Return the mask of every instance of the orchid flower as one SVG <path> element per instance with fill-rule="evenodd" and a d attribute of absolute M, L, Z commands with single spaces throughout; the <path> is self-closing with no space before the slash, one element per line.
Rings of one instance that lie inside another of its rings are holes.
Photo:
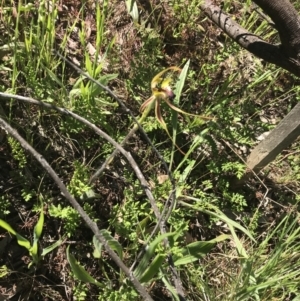
<path fill-rule="evenodd" d="M 204 116 L 194 115 L 196 114 L 191 114 L 180 109 L 172 104 L 170 100 L 174 98 L 175 96 L 170 85 L 172 81 L 172 77 L 163 77 L 167 72 L 171 70 L 178 72 L 179 75 L 181 71 L 180 67 L 173 66 L 163 70 L 154 77 L 151 82 L 151 88 L 152 94 L 150 98 L 149 98 L 141 105 L 140 110 L 142 112 L 150 105 L 155 101 L 155 115 L 157 119 L 160 124 L 165 130 L 172 141 L 173 140 L 167 128 L 167 126 L 163 119 L 161 112 L 160 102 L 165 101 L 169 107 L 175 111 L 185 115 L 194 116 L 199 117 L 203 119 L 208 119 L 210 120 L 214 118 Z M 175 144 L 175 145 L 180 152 L 184 154 L 182 150 Z"/>

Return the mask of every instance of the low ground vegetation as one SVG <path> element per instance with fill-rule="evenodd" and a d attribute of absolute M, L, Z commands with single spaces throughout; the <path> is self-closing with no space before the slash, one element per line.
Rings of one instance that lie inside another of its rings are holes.
<path fill-rule="evenodd" d="M 236 184 L 246 171 L 245 161 L 251 150 L 291 109 L 299 100 L 299 80 L 288 72 L 259 60 L 232 42 L 199 11 L 197 0 L 188 5 L 183 1 L 137 1 L 137 12 L 124 1 L 53 1 L 27 2 L 3 0 L 0 13 L 0 73 L 0 91 L 31 98 L 72 111 L 86 119 L 120 143 L 125 138 L 134 124 L 132 117 L 104 90 L 80 74 L 58 55 L 57 51 L 108 88 L 140 119 L 140 107 L 151 95 L 151 80 L 161 71 L 171 66 L 177 66 L 186 71 L 184 80 L 175 76 L 169 87 L 178 92 L 172 103 L 186 113 L 210 117 L 206 119 L 174 111 L 163 101 L 159 104 L 166 129 L 152 111 L 142 122 L 143 129 L 159 153 L 155 152 L 140 131 L 136 131 L 124 146 L 139 166 L 150 187 L 158 208 L 163 211 L 175 183 L 176 202 L 166 224 L 167 234 L 151 234 L 158 222 L 140 181 L 123 156 L 117 155 L 101 175 L 92 177 L 114 150 L 112 145 L 70 115 L 19 100 L 0 97 L 0 117 L 10 124 L 35 149 L 44 157 L 93 221 L 97 224 L 113 249 L 143 284 L 154 300 L 179 300 L 173 288 L 171 269 L 167 260 L 168 251 L 172 254 L 187 300 L 299 300 L 299 194 L 299 144 L 298 140 L 260 173 L 241 185 Z M 43 168 L 15 139 L 3 130 L 0 134 L 0 219 L 0 299 L 23 300 L 143 300 L 101 245 L 96 243 L 90 230 Z M 249 5 L 239 1 L 224 1 L 224 10 L 234 15 L 244 27 L 272 42 L 277 42 L 276 31 Z M 162 243 L 167 236 L 169 249 Z"/>

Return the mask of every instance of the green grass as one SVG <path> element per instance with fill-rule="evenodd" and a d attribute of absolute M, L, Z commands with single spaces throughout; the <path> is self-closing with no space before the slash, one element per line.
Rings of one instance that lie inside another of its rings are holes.
<path fill-rule="evenodd" d="M 187 300 L 295 300 L 299 299 L 298 220 L 299 179 L 298 160 L 299 144 L 298 140 L 259 175 L 261 182 L 254 177 L 241 188 L 233 185 L 245 172 L 245 160 L 259 135 L 272 129 L 299 100 L 297 79 L 272 65 L 265 64 L 237 46 L 227 37 L 217 34 L 217 29 L 198 12 L 196 0 L 187 5 L 182 1 L 138 4 L 131 14 L 135 19 L 133 23 L 124 2 L 75 2 L 64 7 L 54 0 L 52 9 L 47 8 L 47 1 L 42 1 L 38 7 L 29 3 L 3 1 L 0 28 L 2 39 L 0 46 L 0 91 L 27 96 L 71 110 L 92 122 L 120 143 L 133 126 L 132 118 L 102 89 L 75 71 L 54 53 L 56 48 L 91 76 L 110 88 L 139 119 L 139 107 L 152 93 L 150 86 L 152 78 L 161 71 L 171 66 L 186 67 L 186 79 L 178 84 L 174 105 L 191 114 L 211 116 L 216 119 L 204 122 L 199 118 L 175 112 L 161 101 L 162 115 L 172 140 L 151 111 L 142 121 L 143 128 L 166 162 L 174 178 L 173 184 L 161 160 L 138 131 L 125 146 L 137 162 L 148 182 L 160 212 L 169 207 L 168 199 L 175 183 L 176 202 L 166 225 L 167 235 L 153 231 L 158 221 L 136 176 L 120 156 L 116 157 L 102 176 L 91 184 L 88 180 L 114 150 L 110 144 L 69 116 L 13 100 L 0 102 L 0 113 L 51 165 L 88 214 L 104 232 L 110 245 L 145 286 L 154 300 L 177 300 L 166 255 L 171 252 L 182 281 Z M 1 282 L 5 288 L 20 281 L 24 273 L 28 276 L 29 286 L 40 290 L 21 289 L 18 296 L 21 301 L 28 292 L 32 299 L 51 294 L 49 284 L 65 299 L 63 284 L 79 300 L 142 300 L 122 272 L 93 239 L 92 235 L 44 171 L 14 139 L 0 133 L 1 148 L 0 163 L 5 171 L 0 178 L 5 193 L 0 196 L 0 217 L 21 235 L 29 238 L 37 221 L 34 213 L 43 199 L 45 216 L 43 235 L 39 240 L 44 248 L 68 236 L 67 241 L 42 259 L 34 272 L 23 263 L 21 272 L 13 263 L 20 259 L 6 255 L 0 260 Z M 274 30 L 254 12 L 239 2 L 233 10 L 228 0 L 223 9 L 237 15 L 237 21 L 251 31 L 274 43 L 278 42 Z M 47 269 L 51 281 L 40 277 L 40 269 Z M 168 236 L 169 247 L 162 243 Z M 185 155 L 174 146 L 175 141 Z M 70 244 L 68 257 L 65 249 Z M 65 265 L 67 256 L 71 265 Z"/>

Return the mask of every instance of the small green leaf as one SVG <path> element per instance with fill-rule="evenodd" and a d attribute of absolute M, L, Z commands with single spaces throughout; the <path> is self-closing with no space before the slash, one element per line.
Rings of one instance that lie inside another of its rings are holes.
<path fill-rule="evenodd" d="M 178 293 L 175 289 L 170 283 L 167 276 L 166 278 L 165 275 L 162 273 L 160 273 L 161 275 L 160 274 L 162 281 L 169 292 L 171 292 L 172 295 L 175 301 L 180 301 Z"/>
<path fill-rule="evenodd" d="M 216 208 L 214 208 L 216 211 L 216 213 L 212 211 L 204 209 L 201 209 L 201 211 L 214 217 L 218 218 L 228 224 L 228 225 L 240 230 L 241 231 L 245 234 L 252 240 L 255 242 L 256 242 L 251 233 L 242 226 L 236 222 L 226 216 L 223 212 Z"/>
<path fill-rule="evenodd" d="M 41 236 L 43 228 L 44 222 L 44 215 L 43 208 L 42 206 L 41 211 L 38 222 L 37 223 L 34 228 L 34 240 L 37 240 L 38 241 Z"/>
<path fill-rule="evenodd" d="M 138 280 L 142 283 L 148 282 L 152 280 L 155 274 L 157 274 L 166 256 L 167 255 L 159 254 L 158 254 L 151 263 L 142 275 Z"/>
<path fill-rule="evenodd" d="M 34 238 L 32 246 L 29 248 L 29 252 L 33 259 L 34 264 L 35 263 L 38 263 L 40 259 L 38 252 L 38 241 L 42 234 L 44 222 L 44 216 L 43 207 L 42 205 L 41 211 L 38 222 L 37 223 L 34 228 Z"/>
<path fill-rule="evenodd" d="M 14 235 L 17 235 L 17 232 L 7 223 L 1 219 L 0 220 L 0 226 L 9 232 Z"/>
<path fill-rule="evenodd" d="M 24 247 L 28 250 L 29 250 L 31 246 L 30 245 L 30 241 L 25 238 L 17 233 L 16 235 L 17 241 L 19 245 Z"/>
<path fill-rule="evenodd" d="M 95 284 L 99 286 L 101 286 L 101 284 L 90 275 L 76 260 L 74 256 L 71 253 L 70 255 L 69 248 L 70 247 L 69 245 L 66 251 L 67 257 L 67 259 L 71 267 L 72 271 L 78 280 L 82 281 L 86 283 L 90 283 Z"/>
<path fill-rule="evenodd" d="M 99 80 L 98 81 L 105 86 L 109 83 L 108 82 L 118 77 L 118 74 L 109 74 L 101 76 Z M 99 95 L 103 89 L 102 87 L 94 83 L 92 83 L 90 89 L 90 95 L 91 97 L 95 97 Z"/>
<path fill-rule="evenodd" d="M 95 248 L 93 252 L 93 257 L 96 258 L 101 258 L 101 254 L 98 249 L 99 248 Z"/>
<path fill-rule="evenodd" d="M 62 244 L 63 240 L 61 239 L 58 240 L 58 241 L 47 247 L 43 249 L 41 255 L 42 257 L 49 253 Z"/>
<path fill-rule="evenodd" d="M 218 242 L 226 240 L 232 238 L 230 237 L 232 236 L 223 234 L 212 240 L 208 241 L 200 241 L 194 242 L 190 244 L 183 248 L 182 248 L 181 252 L 183 256 L 174 261 L 175 266 L 177 266 L 187 264 L 202 258 L 207 255 L 216 244 Z"/>
<path fill-rule="evenodd" d="M 87 51 L 85 54 L 85 66 L 87 71 L 89 75 L 93 77 L 93 66 L 88 53 Z"/>
<path fill-rule="evenodd" d="M 180 97 L 182 93 L 182 92 L 185 82 L 187 75 L 188 70 L 189 68 L 190 60 L 188 60 L 185 65 L 180 74 L 177 83 L 176 81 L 175 96 L 174 103 L 177 107 L 179 104 Z"/>
<path fill-rule="evenodd" d="M 150 260 L 151 258 L 154 254 L 156 248 L 161 241 L 166 238 L 174 235 L 174 233 L 167 233 L 159 236 L 148 246 L 144 255 L 136 269 L 135 268 L 134 274 L 137 279 L 140 279 L 147 268 Z"/>
<path fill-rule="evenodd" d="M 96 192 L 92 189 L 90 189 L 88 190 L 83 192 L 82 195 L 80 195 L 79 199 L 83 201 L 90 201 L 96 198 L 100 198 L 101 196 L 100 194 L 94 193 Z"/>
<path fill-rule="evenodd" d="M 106 86 L 110 81 L 117 78 L 118 76 L 118 74 L 106 74 L 102 76 L 101 76 L 99 80 L 99 82 Z"/>
<path fill-rule="evenodd" d="M 138 22 L 139 16 L 138 8 L 135 0 L 126 0 L 126 6 L 128 11 L 134 22 Z"/>
<path fill-rule="evenodd" d="M 110 247 L 112 250 L 116 251 L 120 258 L 123 259 L 123 252 L 121 244 L 113 237 L 111 235 L 106 229 L 101 229 L 103 230 L 100 230 L 101 235 L 106 239 L 107 243 Z M 96 256 L 102 255 L 101 254 L 102 246 L 101 242 L 97 239 L 95 235 L 94 235 L 93 239 L 93 243 L 96 251 Z M 99 257 L 95 257 L 97 258 Z"/>
<path fill-rule="evenodd" d="M 150 219 L 149 215 L 148 215 L 137 224 L 136 232 L 137 234 L 141 234 L 144 229 L 149 225 L 149 221 Z"/>
<path fill-rule="evenodd" d="M 93 237 L 93 243 L 95 248 L 94 250 L 94 254 L 95 258 L 99 258 L 101 257 L 102 247 L 102 243 L 99 243 L 101 242 L 97 239 L 95 235 Z"/>
<path fill-rule="evenodd" d="M 184 265 L 195 261 L 199 259 L 204 257 L 215 245 L 215 243 L 205 242 L 197 242 L 192 244 L 194 244 L 195 245 L 190 244 L 190 245 L 183 249 L 183 253 L 185 255 L 174 262 L 175 266 Z"/>
<path fill-rule="evenodd" d="M 180 176 L 179 181 L 180 183 L 184 183 L 186 182 L 189 175 L 193 169 L 196 162 L 196 160 L 190 160 L 188 163 L 188 165 L 185 169 Z"/>
<path fill-rule="evenodd" d="M 9 270 L 6 265 L 2 265 L 1 267 L 0 265 L 0 278 L 2 278 L 9 274 L 10 271 Z"/>
<path fill-rule="evenodd" d="M 25 238 L 19 234 L 7 223 L 1 219 L 0 220 L 0 226 L 12 234 L 16 236 L 18 244 L 21 246 L 25 247 L 28 251 L 29 250 L 31 246 L 30 247 L 30 242 Z"/>
<path fill-rule="evenodd" d="M 54 72 L 45 66 L 43 66 L 44 69 L 55 82 L 63 89 L 65 89 L 65 85 L 62 82 L 57 76 Z"/>
<path fill-rule="evenodd" d="M 29 250 L 29 252 L 33 260 L 33 261 L 30 265 L 33 263 L 37 264 L 39 262 L 40 258 L 38 252 L 38 242 L 36 239 L 33 243 L 32 247 Z"/>

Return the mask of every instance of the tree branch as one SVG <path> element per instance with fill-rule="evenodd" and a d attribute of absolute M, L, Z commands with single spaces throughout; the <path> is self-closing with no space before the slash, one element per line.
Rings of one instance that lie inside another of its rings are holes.
<path fill-rule="evenodd" d="M 278 31 L 282 45 L 282 48 L 288 57 L 293 57 L 296 59 L 299 58 L 300 46 L 300 18 L 298 13 L 292 4 L 287 0 L 252 0 L 266 12 L 269 16 L 275 24 L 275 26 Z"/>
<path fill-rule="evenodd" d="M 232 39 L 242 47 L 265 61 L 276 65 L 300 77 L 300 62 L 297 55 L 295 57 L 295 49 L 299 49 L 296 43 L 294 50 L 286 50 L 287 46 L 273 45 L 265 41 L 258 36 L 251 33 L 234 21 L 218 7 L 212 4 L 211 0 L 207 0 L 200 6 L 204 13 Z M 278 24 L 275 22 L 276 28 L 278 28 Z M 259 6 L 259 1 L 255 1 Z M 278 21 L 276 18 L 273 22 Z M 264 2 L 270 2 L 265 0 Z"/>

